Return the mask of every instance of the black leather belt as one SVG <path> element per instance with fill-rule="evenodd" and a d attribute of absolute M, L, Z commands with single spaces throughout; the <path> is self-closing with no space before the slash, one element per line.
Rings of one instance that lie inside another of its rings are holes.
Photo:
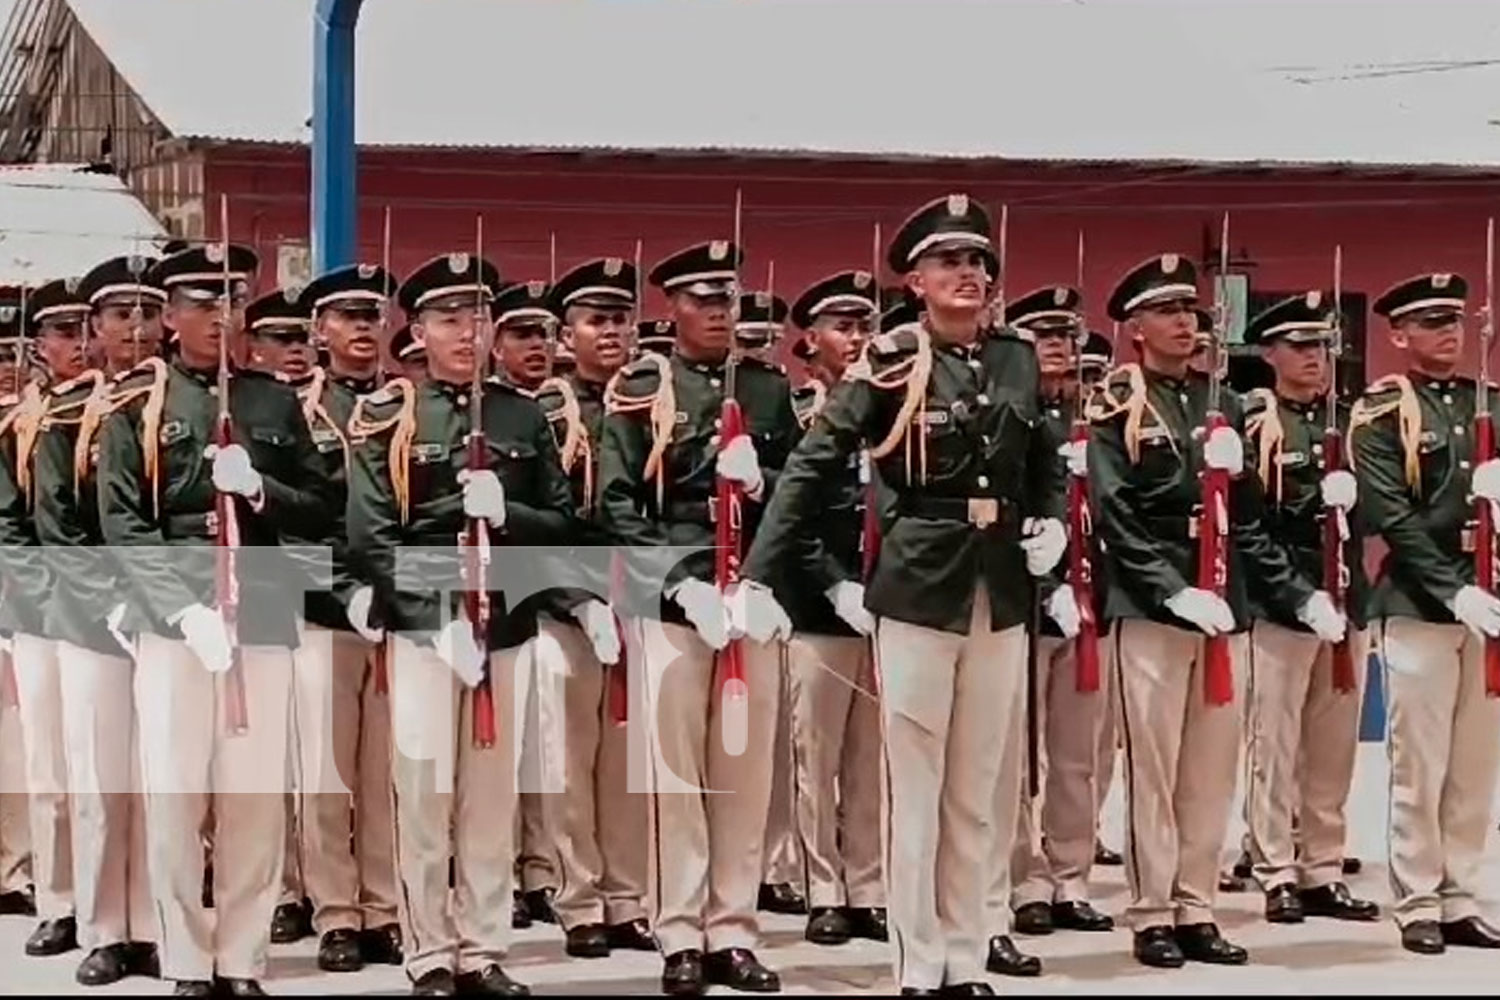
<path fill-rule="evenodd" d="M 897 508 L 900 513 L 907 516 L 967 523 L 983 530 L 997 523 L 1003 523 L 1010 527 L 1019 528 L 1014 502 L 1007 498 L 985 497 L 934 497 L 919 495 L 902 495 L 898 501 Z"/>

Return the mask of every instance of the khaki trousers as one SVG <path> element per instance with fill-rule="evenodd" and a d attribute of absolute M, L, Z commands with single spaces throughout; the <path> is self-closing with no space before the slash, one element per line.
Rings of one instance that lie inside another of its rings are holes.
<path fill-rule="evenodd" d="M 373 647 L 356 633 L 308 625 L 296 654 L 294 676 L 296 726 L 299 755 L 300 847 L 306 891 L 313 904 L 313 926 L 320 935 L 339 928 L 375 928 L 397 921 L 397 893 L 391 808 L 391 716 L 387 697 L 378 693 L 373 668 Z"/>
<path fill-rule="evenodd" d="M 1397 923 L 1403 926 L 1418 920 L 1455 921 L 1478 915 L 1479 874 L 1492 821 L 1493 798 L 1500 758 L 1500 700 L 1485 695 L 1483 645 L 1465 626 L 1394 617 L 1383 620 L 1380 642 L 1387 684 L 1390 769 L 1390 867 Z"/>
<path fill-rule="evenodd" d="M 1125 917 L 1135 931 L 1154 925 L 1183 925 L 1213 921 L 1220 853 L 1224 845 L 1235 786 L 1248 646 L 1246 633 L 1228 636 L 1236 696 L 1229 705 L 1209 706 L 1203 692 L 1202 634 L 1140 619 L 1118 621 L 1111 632 L 1119 718 L 1126 762 L 1126 875 L 1131 898 Z"/>
<path fill-rule="evenodd" d="M 772 751 L 773 773 L 763 852 L 763 882 L 770 884 L 789 884 L 806 893 L 806 876 L 798 828 L 796 774 L 799 769 L 796 757 L 797 750 L 793 736 L 793 727 L 791 667 L 788 657 L 782 656 L 778 672 L 780 685 L 776 730 Z"/>
<path fill-rule="evenodd" d="M 473 741 L 473 697 L 434 650 L 399 635 L 392 637 L 392 693 L 397 866 L 402 885 L 400 913 L 405 937 L 406 970 L 412 981 L 439 968 L 459 973 L 476 972 L 503 959 L 510 946 L 513 879 L 513 832 L 519 743 L 524 734 L 523 710 L 529 685 L 529 644 L 490 654 L 489 663 L 497 737 L 494 747 L 478 748 Z M 450 892 L 450 858 L 455 878 Z"/>
<path fill-rule="evenodd" d="M 211 675 L 183 641 L 144 633 L 137 639 L 135 684 L 146 804 L 148 864 L 153 899 L 161 921 L 161 966 L 166 979 L 261 978 L 265 972 L 270 924 L 279 893 L 284 859 L 286 757 L 289 753 L 292 653 L 281 647 L 245 646 L 239 649 L 249 730 L 236 736 L 226 732 L 222 711 L 229 674 Z M 215 910 L 202 908 L 202 831 L 211 808 Z"/>
<path fill-rule="evenodd" d="M 535 642 L 536 680 L 546 791 L 536 796 L 543 807 L 545 829 L 552 834 L 557 857 L 558 891 L 552 905 L 564 930 L 588 924 L 621 924 L 646 916 L 648 798 L 643 790 L 628 787 L 628 726 L 616 726 L 609 717 L 606 674 L 582 628 L 542 617 Z"/>
<path fill-rule="evenodd" d="M 1024 733 L 1026 631 L 1023 626 L 990 631 L 988 595 L 982 586 L 976 592 L 968 634 L 955 634 L 884 618 L 877 623 L 877 660 L 883 699 L 888 790 L 886 817 L 890 925 L 898 986 L 926 988 L 981 980 L 985 961 L 986 866 L 997 856 L 1009 860 L 1021 785 L 1019 745 Z M 997 801 L 1012 801 L 1008 823 L 996 829 Z"/>
<path fill-rule="evenodd" d="M 515 862 L 515 881 L 522 892 L 559 888 L 559 875 L 554 832 L 549 829 L 543 795 L 550 791 L 561 791 L 560 786 L 548 785 L 554 778 L 544 769 L 546 748 L 558 746 L 562 734 L 547 731 L 542 723 L 537 676 L 540 664 L 535 654 L 535 639 L 527 644 L 528 653 L 518 665 L 528 672 L 527 701 L 521 709 L 527 722 L 520 751 L 518 781 L 519 798 L 514 821 L 516 855 Z"/>
<path fill-rule="evenodd" d="M 0 704 L 0 894 L 23 891 L 32 883 L 30 837 L 30 820 L 19 712 L 17 707 Z"/>
<path fill-rule="evenodd" d="M 1096 749 L 1095 782 L 1096 800 L 1096 827 L 1095 840 L 1098 841 L 1098 827 L 1110 789 L 1114 780 L 1120 748 L 1120 737 L 1113 688 L 1115 673 L 1112 661 L 1114 646 L 1104 631 L 1106 626 L 1101 624 L 1100 647 L 1100 693 L 1104 698 L 1104 709 L 1101 715 Z"/>
<path fill-rule="evenodd" d="M 144 798 L 141 793 L 140 759 L 133 687 L 134 666 L 130 658 L 105 654 L 60 641 L 57 653 L 62 690 L 71 811 L 73 873 L 79 942 L 86 950 L 126 942 L 156 942 L 159 933 L 148 880 Z"/>
<path fill-rule="evenodd" d="M 1248 829 L 1247 843 L 1259 883 L 1267 890 L 1285 883 L 1308 888 L 1341 881 L 1345 831 L 1345 807 L 1354 770 L 1368 639 L 1366 631 L 1351 634 L 1350 650 L 1355 666 L 1356 690 L 1343 694 L 1333 688 L 1332 646 L 1313 635 L 1259 620 L 1252 625 L 1248 688 L 1246 814 Z M 1294 830 L 1293 813 L 1300 817 Z"/>
<path fill-rule="evenodd" d="M 29 794 L 30 837 L 37 912 L 40 919 L 49 920 L 74 915 L 73 862 L 62 689 L 55 641 L 19 632 L 14 637 L 14 668 L 18 692 L 26 787 Z"/>
<path fill-rule="evenodd" d="M 1076 641 L 1044 636 L 1039 640 L 1037 712 L 1041 757 L 1039 761 L 1040 796 L 1034 802 L 1023 788 L 1019 803 L 1014 847 L 1008 864 L 995 863 L 996 876 L 1008 866 L 1015 890 L 1008 896 L 991 890 L 991 926 L 1006 928 L 1004 908 L 1036 903 L 1088 901 L 1088 879 L 1093 865 L 1098 809 L 1099 730 L 1110 709 L 1106 682 L 1095 692 L 1077 691 Z M 1026 766 L 1026 744 L 1023 730 L 1022 775 Z"/>
<path fill-rule="evenodd" d="M 810 907 L 884 907 L 885 901 L 880 833 L 881 775 L 881 719 L 870 639 L 860 637 L 796 634 L 789 646 L 797 818 L 806 866 Z"/>
<path fill-rule="evenodd" d="M 748 697 L 721 699 L 714 653 L 691 628 L 642 618 L 637 625 L 641 634 L 650 741 L 645 749 L 650 786 L 650 906 L 654 928 L 664 956 L 687 949 L 717 950 L 757 947 L 759 932 L 757 902 L 772 774 L 771 756 L 779 701 L 779 654 L 775 646 L 742 640 Z"/>

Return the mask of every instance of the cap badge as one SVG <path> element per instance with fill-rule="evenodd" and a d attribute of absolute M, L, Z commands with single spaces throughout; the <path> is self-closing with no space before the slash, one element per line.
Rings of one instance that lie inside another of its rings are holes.
<path fill-rule="evenodd" d="M 1309 309 L 1316 309 L 1321 305 L 1322 299 L 1322 292 L 1318 290 L 1308 291 L 1305 297 L 1305 306 Z"/>
<path fill-rule="evenodd" d="M 1055 305 L 1062 306 L 1067 303 L 1069 296 L 1069 290 L 1064 287 L 1060 286 L 1054 289 L 1053 297 Z"/>
<path fill-rule="evenodd" d="M 961 194 L 950 194 L 947 199 L 947 211 L 950 217 L 961 217 L 967 215 L 969 210 L 969 200 L 967 195 Z"/>
<path fill-rule="evenodd" d="M 611 257 L 604 260 L 603 265 L 603 274 L 607 277 L 613 278 L 620 275 L 623 268 L 623 261 L 619 258 L 615 258 Z"/>
<path fill-rule="evenodd" d="M 301 296 L 302 288 L 294 285 L 283 289 L 282 296 L 286 304 L 291 305 L 295 304 Z"/>
<path fill-rule="evenodd" d="M 13 321 L 17 313 L 17 307 L 13 306 L 0 306 L 0 322 L 9 322 Z"/>
<path fill-rule="evenodd" d="M 225 260 L 224 248 L 221 243 L 210 243 L 205 246 L 205 255 L 208 261 L 216 264 L 221 263 Z"/>
<path fill-rule="evenodd" d="M 666 334 L 669 330 L 670 326 L 669 321 L 663 320 L 657 320 L 654 325 L 654 332 L 658 334 Z"/>
<path fill-rule="evenodd" d="M 1447 273 L 1441 273 L 1432 275 L 1431 281 L 1434 288 L 1441 289 L 1447 288 L 1451 281 L 1452 275 Z"/>
<path fill-rule="evenodd" d="M 529 297 L 535 299 L 541 297 L 546 288 L 545 281 L 535 280 L 527 282 L 527 289 Z"/>
<path fill-rule="evenodd" d="M 765 292 L 756 292 L 754 299 L 755 306 L 760 309 L 770 309 L 771 305 L 771 298 L 769 294 Z"/>
<path fill-rule="evenodd" d="M 146 271 L 147 264 L 146 257 L 139 255 L 131 255 L 126 260 L 126 265 L 127 271 L 133 276 L 138 277 Z"/>
<path fill-rule="evenodd" d="M 1180 262 L 1179 255 L 1175 253 L 1162 254 L 1160 261 L 1161 270 L 1165 274 L 1171 274 L 1177 271 Z"/>
<path fill-rule="evenodd" d="M 469 270 L 470 262 L 469 254 L 465 252 L 456 252 L 449 254 L 447 263 L 450 271 L 454 274 L 462 274 Z"/>
<path fill-rule="evenodd" d="M 357 273 L 360 280 L 368 281 L 374 278 L 378 269 L 377 265 L 363 263 L 358 265 Z"/>
<path fill-rule="evenodd" d="M 871 285 L 873 278 L 870 273 L 862 271 L 854 271 L 852 281 L 853 285 L 856 289 L 863 290 Z"/>
<path fill-rule="evenodd" d="M 717 261 L 726 259 L 729 251 L 729 246 L 728 241 L 718 240 L 711 242 L 709 249 L 710 259 Z"/>
<path fill-rule="evenodd" d="M 71 296 L 76 294 L 81 279 L 75 276 L 64 279 L 64 288 L 67 294 Z"/>

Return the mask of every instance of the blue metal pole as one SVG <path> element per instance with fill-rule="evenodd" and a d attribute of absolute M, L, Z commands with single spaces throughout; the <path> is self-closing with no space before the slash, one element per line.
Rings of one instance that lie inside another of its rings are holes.
<path fill-rule="evenodd" d="M 314 274 L 354 262 L 357 249 L 357 193 L 355 129 L 355 30 L 363 0 L 317 0 L 315 11 L 313 101 L 313 129 L 311 159 L 311 217 L 310 222 Z"/>

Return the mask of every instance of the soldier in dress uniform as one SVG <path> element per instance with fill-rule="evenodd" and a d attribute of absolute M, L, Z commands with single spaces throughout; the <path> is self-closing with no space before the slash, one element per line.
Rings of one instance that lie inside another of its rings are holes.
<path fill-rule="evenodd" d="M 416 994 L 478 993 L 514 996 L 530 992 L 501 968 L 510 945 L 517 769 L 528 676 L 520 653 L 536 631 L 534 611 L 491 591 L 489 628 L 481 638 L 465 613 L 447 614 L 448 593 L 458 588 L 459 539 L 469 518 L 487 521 L 497 557 L 511 546 L 551 546 L 563 542 L 570 516 L 568 488 L 545 417 L 534 400 L 498 378 L 482 380 L 477 404 L 486 447 L 484 468 L 470 469 L 468 447 L 477 379 L 490 354 L 490 307 L 500 280 L 494 265 L 464 252 L 426 261 L 401 285 L 398 297 L 428 355 L 431 378 L 418 387 L 397 379 L 361 401 L 351 420 L 348 524 L 351 559 L 369 572 L 375 595 L 369 624 L 382 626 L 392 638 L 391 675 L 398 864 L 406 970 Z M 496 736 L 491 746 L 475 714 L 492 701 Z M 398 577 L 416 568 L 442 574 L 445 581 L 407 582 Z"/>
<path fill-rule="evenodd" d="M 1132 899 L 1127 909 L 1137 961 L 1154 967 L 1179 967 L 1186 960 L 1235 965 L 1247 961 L 1247 952 L 1222 937 L 1213 916 L 1218 856 L 1225 838 L 1238 761 L 1240 706 L 1247 671 L 1248 581 L 1254 579 L 1276 611 L 1330 638 L 1342 635 L 1346 623 L 1328 596 L 1294 572 L 1286 551 L 1269 535 L 1261 514 L 1263 502 L 1257 477 L 1243 474 L 1242 415 L 1237 397 L 1223 392 L 1217 402 L 1229 425 L 1202 434 L 1211 400 L 1211 379 L 1191 369 L 1195 338 L 1196 271 L 1188 260 L 1170 253 L 1147 259 L 1122 277 L 1108 303 L 1108 313 L 1140 344 L 1142 361 L 1113 371 L 1096 401 L 1087 453 L 1091 508 L 1107 566 L 1105 616 L 1111 623 L 1112 667 L 1127 770 L 1127 880 Z M 1230 476 L 1225 595 L 1198 587 L 1200 473 L 1207 466 Z M 1207 636 L 1227 644 L 1226 676 L 1209 667 Z"/>
<path fill-rule="evenodd" d="M 714 576 L 715 519 L 717 479 L 723 476 L 744 492 L 744 538 L 752 537 L 758 513 L 797 434 L 788 381 L 782 371 L 757 360 L 730 358 L 741 249 L 725 240 L 689 246 L 659 262 L 649 275 L 670 301 L 677 339 L 670 357 L 647 353 L 618 373 L 607 396 L 599 482 L 600 519 L 616 545 L 624 547 L 628 593 L 621 610 L 638 618 L 651 747 L 652 923 L 665 957 L 663 989 L 672 994 L 698 993 L 707 982 L 750 991 L 779 991 L 779 977 L 760 963 L 752 949 L 758 944 L 757 896 L 772 775 L 771 756 L 780 690 L 780 657 L 769 631 L 743 643 L 745 693 L 722 692 L 724 678 L 715 656 L 729 642 L 726 596 Z M 717 423 L 730 386 L 743 411 L 746 434 L 721 443 Z M 701 549 L 678 563 L 663 554 L 669 546 Z M 725 739 L 738 729 L 744 752 L 733 755 Z"/>
<path fill-rule="evenodd" d="M 1252 578 L 1249 593 L 1252 618 L 1250 699 L 1246 738 L 1247 766 L 1246 812 L 1249 851 L 1266 898 L 1265 913 L 1270 922 L 1296 923 L 1311 915 L 1354 920 L 1377 920 L 1377 904 L 1353 897 L 1342 879 L 1342 853 L 1346 835 L 1345 806 L 1354 770 L 1368 643 L 1364 616 L 1367 597 L 1360 532 L 1348 530 L 1342 558 L 1349 575 L 1346 605 L 1350 628 L 1342 644 L 1325 642 L 1301 621 L 1279 617 Z M 1296 571 L 1312 587 L 1324 578 L 1324 520 L 1335 517 L 1354 529 L 1352 510 L 1357 494 L 1355 478 L 1344 468 L 1325 473 L 1322 439 L 1328 422 L 1328 384 L 1333 303 L 1320 290 L 1284 299 L 1250 321 L 1243 338 L 1247 345 L 1258 345 L 1275 375 L 1274 389 L 1256 389 L 1246 397 L 1246 440 L 1253 470 L 1266 496 L 1266 526 L 1287 548 Z M 1347 407 L 1336 407 L 1336 433 L 1348 430 Z"/>
<path fill-rule="evenodd" d="M 996 801 L 997 824 L 1013 817 L 1018 821 L 1012 855 L 993 859 L 992 921 L 1003 928 L 1009 909 L 1013 909 L 1013 928 L 1019 934 L 1044 935 L 1057 929 L 1098 932 L 1112 930 L 1113 919 L 1097 911 L 1089 901 L 1088 881 L 1094 857 L 1097 808 L 1098 735 L 1108 711 L 1108 690 L 1102 682 L 1093 690 L 1079 691 L 1076 657 L 1077 618 L 1062 610 L 1062 625 L 1053 614 L 1043 616 L 1038 646 L 1035 700 L 1039 738 L 1038 773 L 1043 776 L 1039 802 L 1023 794 L 1018 804 Z M 1105 373 L 1111 355 L 1109 342 L 1087 334 L 1080 311 L 1081 295 L 1077 289 L 1062 285 L 1042 287 L 1011 302 L 1007 309 L 1007 324 L 1034 336 L 1039 366 L 1042 416 L 1055 440 L 1067 441 L 1090 387 Z M 1032 975 L 1041 970 L 1038 959 L 1004 962 L 1014 949 L 1001 946 L 997 971 Z M 1071 586 L 1056 589 L 1051 600 L 1073 600 Z"/>
<path fill-rule="evenodd" d="M 1373 382 L 1351 415 L 1351 436 L 1362 520 L 1390 546 L 1375 585 L 1369 613 L 1379 621 L 1379 650 L 1385 665 L 1389 718 L 1391 879 L 1403 947 L 1421 954 L 1442 953 L 1447 945 L 1500 948 L 1500 931 L 1481 914 L 1478 885 L 1500 759 L 1500 701 L 1486 687 L 1484 646 L 1500 632 L 1500 599 L 1475 584 L 1473 499 L 1500 501 L 1500 462 L 1478 460 L 1473 434 L 1478 398 L 1476 381 L 1458 374 L 1464 353 L 1467 282 L 1456 273 L 1421 274 L 1392 286 L 1377 299 L 1373 309 L 1389 323 L 1392 343 L 1404 357 L 1406 371 Z"/>
<path fill-rule="evenodd" d="M 293 391 L 275 377 L 250 370 L 232 373 L 227 401 L 234 443 L 214 449 L 221 337 L 233 338 L 244 322 L 245 286 L 259 261 L 249 248 L 214 244 L 181 251 L 154 264 L 144 281 L 167 292 L 164 321 L 177 337 L 174 360 L 148 359 L 114 386 L 99 434 L 98 498 L 102 537 L 116 549 L 128 605 L 120 629 L 137 635 L 135 691 L 140 723 L 151 891 L 161 923 L 161 969 L 183 995 L 258 995 L 285 856 L 285 803 L 295 619 L 293 577 L 278 546 L 288 524 L 317 524 L 329 505 L 309 471 L 317 457 Z M 218 493 L 225 496 L 238 521 L 238 617 L 235 635 L 214 603 Z M 203 907 L 200 837 L 210 814 L 214 858 L 214 912 Z M 247 729 L 236 733 L 226 710 L 242 690 Z"/>
<path fill-rule="evenodd" d="M 79 940 L 89 951 L 75 975 L 86 986 L 108 985 L 128 975 L 159 976 L 157 921 L 147 873 L 144 801 L 139 793 L 138 742 L 130 647 L 108 614 L 118 604 L 118 569 L 103 551 L 96 491 L 99 425 L 112 389 L 140 363 L 158 355 L 166 291 L 145 282 L 148 257 L 116 257 L 93 268 L 79 283 L 76 295 L 92 311 L 86 318 L 94 344 L 67 337 L 43 348 L 70 376 L 49 386 L 46 410 L 34 448 L 35 525 L 55 586 L 43 626 L 56 645 L 71 805 L 73 869 Z M 74 350 L 78 359 L 97 354 L 101 367 L 74 371 Z"/>
<path fill-rule="evenodd" d="M 1 430 L 12 481 L 0 486 L 1 516 L 24 543 L 3 553 L 6 584 L 0 611 L 14 635 L 13 668 L 18 692 L 39 924 L 26 943 L 26 954 L 35 956 L 57 955 L 77 947 L 65 723 L 56 643 L 46 627 L 45 616 L 55 596 L 55 582 L 37 542 L 35 514 L 36 489 L 34 455 L 52 392 L 31 382 Z M 78 293 L 78 279 L 58 279 L 42 285 L 28 296 L 25 321 L 48 385 L 71 389 L 68 384 L 87 369 L 84 345 L 90 306 Z"/>
<path fill-rule="evenodd" d="M 890 930 L 895 944 L 895 973 L 903 992 L 985 995 L 985 871 L 997 838 L 1008 856 L 1011 831 L 993 830 L 990 812 L 995 795 L 1021 796 L 1021 774 L 1000 781 L 1001 760 L 1024 732 L 1026 627 L 1035 578 L 1051 572 L 1065 551 L 1057 445 L 1039 417 L 1037 361 L 1029 336 L 990 326 L 990 293 L 997 266 L 989 216 L 977 202 L 957 193 L 925 205 L 904 222 L 889 247 L 888 264 L 920 299 L 924 319 L 876 337 L 809 429 L 786 468 L 744 569 L 747 590 L 773 582 L 820 511 L 821 483 L 843 472 L 860 447 L 869 444 L 881 482 L 894 491 L 865 604 L 879 619 L 876 644 L 883 701 L 889 793 L 887 823 Z"/>
<path fill-rule="evenodd" d="M 656 319 L 638 321 L 636 332 L 635 347 L 638 352 L 670 356 L 676 341 L 675 322 L 670 319 Z"/>
<path fill-rule="evenodd" d="M 870 638 L 875 623 L 864 605 L 863 565 L 867 562 L 869 473 L 864 455 L 853 455 L 847 467 L 829 480 L 821 503 L 825 519 L 809 535 L 809 558 L 790 569 L 775 590 L 791 619 L 794 633 L 788 648 L 788 697 L 783 707 L 792 729 L 796 823 L 806 867 L 809 916 L 804 936 L 815 944 L 836 945 L 855 937 L 886 941 L 888 930 L 880 835 L 881 737 L 878 694 Z M 876 282 L 868 271 L 837 272 L 814 283 L 798 296 L 790 313 L 801 334 L 791 352 L 808 365 L 808 379 L 794 392 L 793 403 L 800 427 L 812 426 L 831 393 L 861 356 L 874 333 Z M 830 574 L 820 559 L 837 559 L 841 573 Z"/>
<path fill-rule="evenodd" d="M 568 553 L 591 547 L 595 554 L 574 561 L 589 585 L 545 594 L 537 642 L 537 693 L 546 777 L 542 794 L 534 796 L 544 810 L 544 826 L 556 855 L 559 889 L 549 908 L 566 933 L 566 953 L 575 957 L 604 957 L 613 949 L 656 950 L 645 916 L 647 797 L 629 790 L 626 729 L 610 708 L 611 686 L 620 683 L 622 640 L 610 602 L 613 588 L 597 513 L 597 484 L 606 385 L 629 358 L 637 269 L 619 258 L 602 258 L 579 265 L 561 277 L 550 291 L 549 312 L 561 320 L 560 339 L 553 344 L 552 373 L 537 387 L 536 398 L 547 415 L 572 492 L 575 515 Z M 566 348 L 577 361 L 571 374 L 558 375 L 554 361 Z"/>
<path fill-rule="evenodd" d="M 425 346 L 414 339 L 411 330 L 411 325 L 407 323 L 402 325 L 392 336 L 390 344 L 390 351 L 401 377 L 417 386 L 426 380 L 427 373 L 427 362 Z"/>
<path fill-rule="evenodd" d="M 377 389 L 380 379 L 380 331 L 398 280 L 382 266 L 359 263 L 325 272 L 301 290 L 297 306 L 328 351 L 328 367 L 314 369 L 299 395 L 319 461 L 315 470 L 332 502 L 333 515 L 321 534 L 291 530 L 289 540 L 319 547 L 305 562 L 317 584 L 306 594 L 302 608 L 305 624 L 293 678 L 299 754 L 300 830 L 299 849 L 313 930 L 320 935 L 317 964 L 326 971 L 355 972 L 367 964 L 402 964 L 390 795 L 391 769 L 390 707 L 384 691 L 383 633 L 370 619 L 374 589 L 350 556 L 345 519 L 348 489 L 349 421 L 359 400 Z"/>

